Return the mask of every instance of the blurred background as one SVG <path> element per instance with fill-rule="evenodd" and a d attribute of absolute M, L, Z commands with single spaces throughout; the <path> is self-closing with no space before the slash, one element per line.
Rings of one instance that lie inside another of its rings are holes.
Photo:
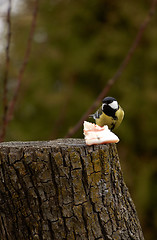
<path fill-rule="evenodd" d="M 33 40 L 31 53 L 19 93 L 14 116 L 7 129 L 5 141 L 46 140 L 65 137 L 70 127 L 74 126 L 94 101 L 107 82 L 114 74 L 122 62 L 150 8 L 151 1 L 145 0 L 134 1 L 86 0 L 73 1 L 69 0 L 49 0 L 40 2 L 37 23 Z M 146 240 L 157 240 L 157 234 L 157 121 L 157 26 L 157 14 L 156 12 L 144 33 L 141 41 L 128 66 L 108 94 L 116 98 L 125 111 L 125 118 L 116 133 L 121 140 L 117 147 L 125 180 L 135 204 Z M 13 0 L 12 4 L 11 27 L 10 66 L 8 80 L 8 98 L 11 99 L 16 86 L 18 73 L 23 60 L 32 19 L 34 1 L 24 0 Z M 3 96 L 3 80 L 5 65 L 5 52 L 7 31 L 6 16 L 6 0 L 0 0 L 0 72 L 0 95 Z M 83 138 L 82 127 L 73 137 Z M 2 121 L 2 106 L 0 102 L 0 117 Z"/>

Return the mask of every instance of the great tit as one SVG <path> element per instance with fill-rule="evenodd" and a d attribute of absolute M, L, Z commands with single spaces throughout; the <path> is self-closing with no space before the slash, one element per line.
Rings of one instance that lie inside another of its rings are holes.
<path fill-rule="evenodd" d="M 93 117 L 97 125 L 101 126 L 108 125 L 108 126 L 110 130 L 114 130 L 117 128 L 118 128 L 122 121 L 124 116 L 124 112 L 120 105 L 118 103 L 116 99 L 112 97 L 105 97 L 102 102 L 102 106 L 93 114 L 89 116 L 92 117 Z"/>

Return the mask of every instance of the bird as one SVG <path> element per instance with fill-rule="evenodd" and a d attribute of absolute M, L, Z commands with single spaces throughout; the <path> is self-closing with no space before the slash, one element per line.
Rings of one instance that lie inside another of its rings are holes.
<path fill-rule="evenodd" d="M 108 127 L 111 131 L 117 129 L 121 123 L 124 117 L 124 112 L 120 105 L 118 104 L 117 100 L 113 97 L 107 96 L 109 97 L 105 97 L 102 101 L 102 104 L 100 108 L 93 114 L 90 115 L 95 121 L 96 124 L 102 127 L 105 125 L 109 126 Z"/>

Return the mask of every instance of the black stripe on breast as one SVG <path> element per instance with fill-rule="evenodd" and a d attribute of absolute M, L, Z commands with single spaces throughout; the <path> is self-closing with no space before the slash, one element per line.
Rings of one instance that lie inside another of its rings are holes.
<path fill-rule="evenodd" d="M 104 105 L 103 107 L 103 111 L 106 115 L 110 116 L 115 120 L 117 120 L 117 116 L 115 116 L 116 110 L 115 110 L 109 106 L 108 105 Z"/>
<path fill-rule="evenodd" d="M 115 123 L 112 123 L 111 126 L 111 132 L 115 127 Z"/>

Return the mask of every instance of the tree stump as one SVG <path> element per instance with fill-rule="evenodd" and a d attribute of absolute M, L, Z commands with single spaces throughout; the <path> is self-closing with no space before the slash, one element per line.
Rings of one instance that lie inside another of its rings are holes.
<path fill-rule="evenodd" d="M 7 240 L 71 240 L 75 239 L 79 240 L 114 239 L 133 239 L 144 239 L 143 235 L 134 205 L 124 181 L 115 144 L 109 144 L 93 146 L 86 146 L 84 140 L 78 139 L 59 139 L 54 141 L 42 142 L 9 142 L 0 144 L 0 240 Z"/>

